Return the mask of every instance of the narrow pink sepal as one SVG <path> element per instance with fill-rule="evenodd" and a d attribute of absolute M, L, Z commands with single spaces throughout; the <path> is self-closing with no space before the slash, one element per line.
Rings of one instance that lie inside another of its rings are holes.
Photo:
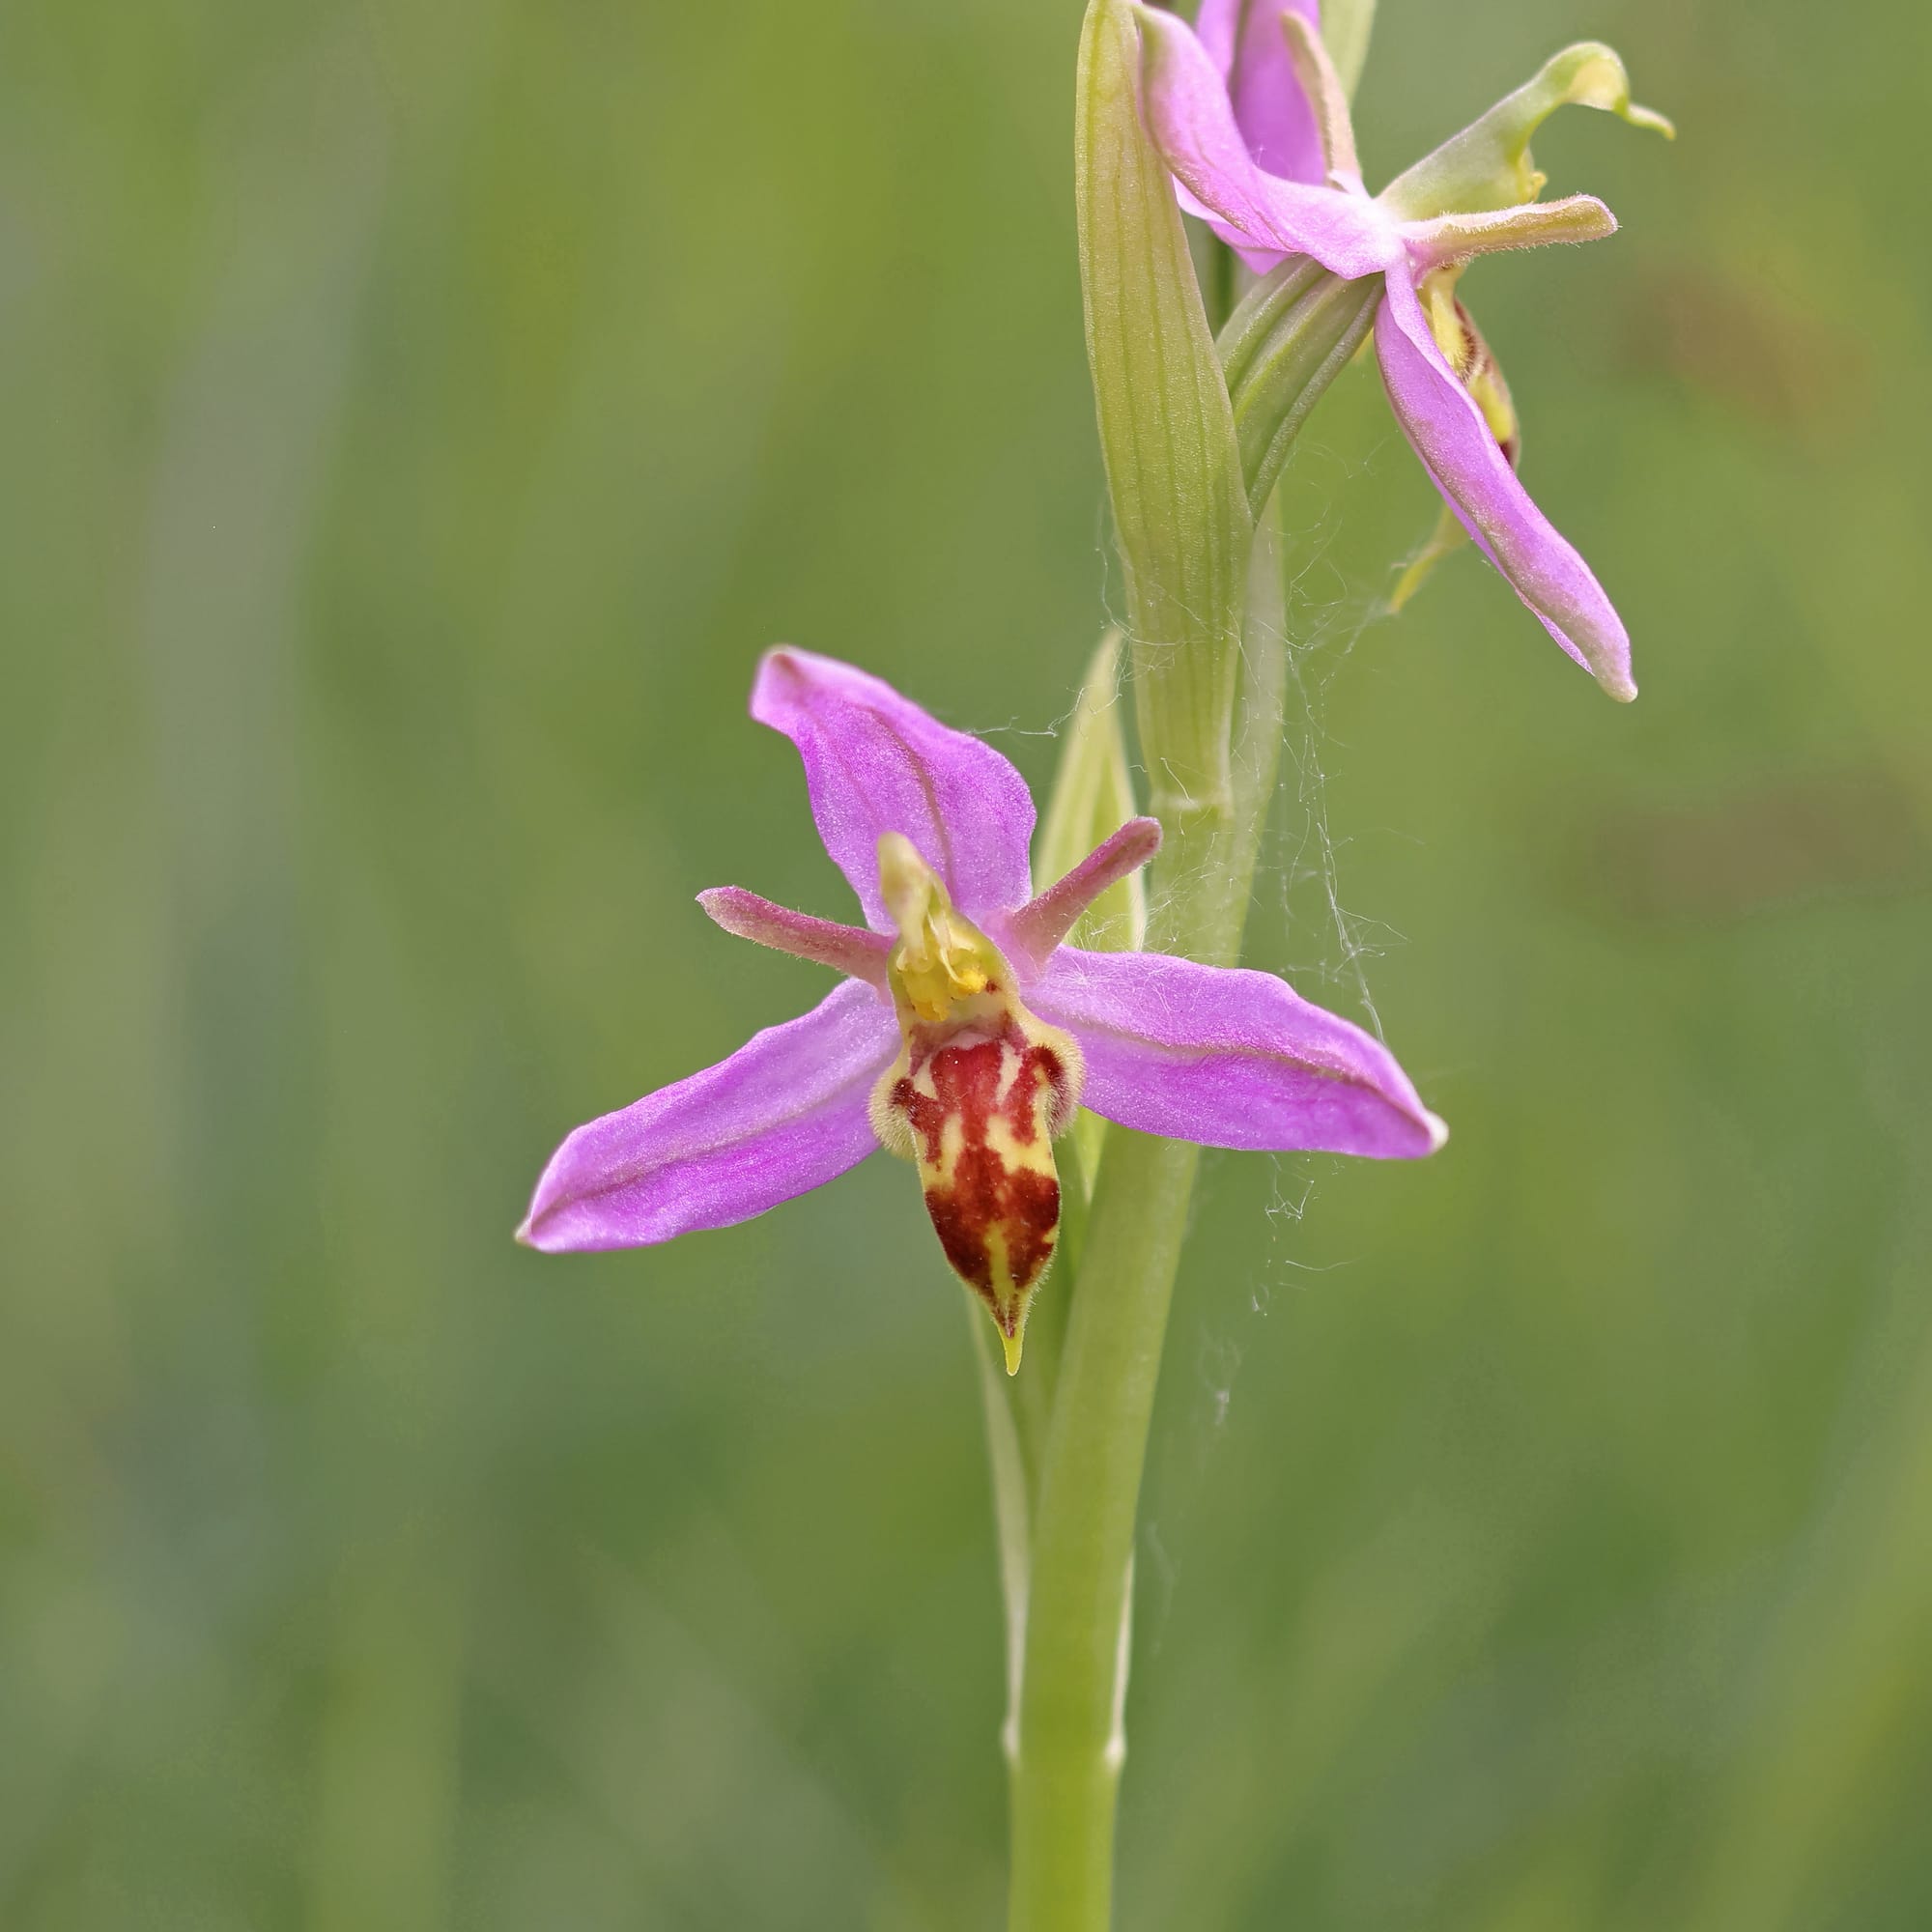
<path fill-rule="evenodd" d="M 1037 1015 L 1074 1034 L 1086 1062 L 1083 1104 L 1111 1121 L 1137 1130 L 1215 1147 L 1271 1151 L 1317 1150 L 1371 1157 L 1417 1157 L 1433 1152 L 1447 1136 L 1442 1122 L 1426 1109 L 1391 1053 L 1360 1028 L 1302 999 L 1273 974 L 1216 967 L 1153 953 L 1097 953 L 1063 947 L 1026 995 Z"/>
<path fill-rule="evenodd" d="M 1296 14 L 1320 31 L 1320 0 L 1203 0 L 1195 18 L 1195 34 L 1227 83 L 1236 124 L 1254 160 L 1267 173 L 1286 180 L 1317 185 L 1324 180 L 1324 160 L 1315 114 L 1297 76 L 1281 22 L 1283 13 Z"/>
<path fill-rule="evenodd" d="M 1004 922 L 1005 936 L 1030 965 L 1043 963 L 1092 904 L 1112 886 L 1149 863 L 1160 849 L 1162 834 L 1158 820 L 1139 816 L 1126 822 L 1062 878 Z"/>
<path fill-rule="evenodd" d="M 602 1250 L 658 1243 L 683 1233 L 737 1224 L 838 1177 L 879 1145 L 867 1115 L 870 1089 L 899 1049 L 899 1032 L 892 1008 L 869 986 L 847 980 L 801 1018 L 760 1032 L 729 1059 L 573 1131 L 548 1164 L 517 1238 L 547 1252 Z"/>
<path fill-rule="evenodd" d="M 848 665 L 801 650 L 781 647 L 765 654 L 750 702 L 753 717 L 792 738 L 804 761 L 813 816 L 827 851 L 851 884 L 876 931 L 893 930 L 877 879 L 877 845 L 882 834 L 901 833 L 941 875 L 955 904 L 972 917 L 1021 906 L 1032 896 L 1028 856 L 1036 810 L 1023 778 L 1004 755 L 977 738 L 944 725 L 881 680 Z"/>
<path fill-rule="evenodd" d="M 719 926 L 736 936 L 848 975 L 883 991 L 889 985 L 887 966 L 893 943 L 880 934 L 806 915 L 777 904 L 739 887 L 711 888 L 696 895 L 698 903 Z"/>
<path fill-rule="evenodd" d="M 1551 525 L 1524 491 L 1473 398 L 1448 366 L 1429 327 L 1406 268 L 1389 272 L 1375 332 L 1378 356 L 1392 409 L 1416 454 L 1466 530 L 1565 652 L 1593 674 L 1609 696 L 1625 701 L 1634 697 L 1628 634 L 1614 608 L 1580 554 Z"/>
<path fill-rule="evenodd" d="M 1236 240 L 1249 249 L 1307 254 L 1346 280 L 1381 271 L 1402 255 L 1402 244 L 1396 222 L 1366 196 L 1278 178 L 1256 165 L 1236 122 L 1226 85 L 1206 48 L 1185 24 L 1165 11 L 1138 6 L 1143 50 L 1143 108 L 1149 133 L 1174 174 L 1196 201 L 1236 231 Z"/>

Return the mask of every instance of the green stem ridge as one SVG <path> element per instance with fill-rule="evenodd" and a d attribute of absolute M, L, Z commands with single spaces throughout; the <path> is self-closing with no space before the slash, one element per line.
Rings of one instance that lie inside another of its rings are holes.
<path fill-rule="evenodd" d="M 1029 1594 L 1030 1528 L 1033 1474 L 1024 1452 L 1013 1389 L 979 1304 L 970 1298 L 962 1303 L 971 1326 L 985 1412 L 1002 1590 L 1007 1618 L 1008 1703 L 1001 1742 L 1010 1769 L 1017 1764 L 1020 1716 L 1020 1687 Z"/>
<path fill-rule="evenodd" d="M 1110 1922 L 1116 1799 L 1125 1751 L 1122 1713 L 1126 1688 L 1136 1516 L 1162 1349 L 1200 1153 L 1194 1145 L 1155 1139 L 1116 1126 L 1110 1129 L 1086 1227 L 1051 1398 L 1051 1419 L 1029 1496 L 1003 1505 L 1004 1521 L 1027 1510 L 1032 1522 L 1023 1574 L 1009 1589 L 1009 1634 L 1018 1632 L 1023 1655 L 1009 1679 L 1018 1697 L 1006 1733 L 1011 1779 L 1012 1854 L 1009 1932 L 1105 1932 Z M 1236 958 L 1279 753 L 1286 665 L 1279 561 L 1271 528 L 1265 527 L 1250 573 L 1247 636 L 1227 810 L 1171 814 L 1151 910 L 1151 945 L 1218 964 Z"/>
<path fill-rule="evenodd" d="M 1085 1293 L 1075 1296 L 1038 1497 L 1013 1769 L 1011 1932 L 1102 1932 L 1110 1920 L 1115 1802 L 1125 1744 L 1119 1725 L 1125 1662 L 1122 1653 L 1138 1495 L 1166 1321 L 1199 1152 L 1197 1148 L 1117 1129 L 1109 1136 L 1087 1250 Z"/>
<path fill-rule="evenodd" d="M 1287 671 L 1282 582 L 1273 519 L 1257 516 L 1309 407 L 1358 343 L 1378 288 L 1340 283 L 1311 263 L 1289 266 L 1237 306 L 1214 340 L 1168 172 L 1140 121 L 1138 34 L 1127 0 L 1090 0 L 1082 35 L 1076 108 L 1076 185 L 1087 335 L 1101 445 L 1126 594 L 1126 631 L 1150 804 L 1165 834 L 1148 903 L 1147 948 L 1220 966 L 1236 961 L 1277 766 Z M 1106 1932 L 1110 1925 L 1116 1802 L 1122 1769 L 1137 1509 L 1161 1355 L 1201 1150 L 1113 1126 L 1106 1132 L 1083 1222 L 1070 1225 L 1057 1298 L 1065 1326 L 1027 1392 L 1004 1389 L 983 1353 L 1009 1640 L 1008 1750 L 1011 1795 L 1010 1932 Z"/>

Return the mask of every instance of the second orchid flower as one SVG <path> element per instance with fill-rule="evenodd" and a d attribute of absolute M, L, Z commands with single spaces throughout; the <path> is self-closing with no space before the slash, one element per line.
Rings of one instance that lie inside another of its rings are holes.
<path fill-rule="evenodd" d="M 1593 105 L 1667 133 L 1669 123 L 1632 102 L 1623 66 L 1608 48 L 1585 43 L 1557 55 L 1528 83 L 1372 198 L 1362 183 L 1347 98 L 1321 44 L 1316 0 L 1203 0 L 1198 35 L 1171 13 L 1140 6 L 1146 125 L 1179 184 L 1183 207 L 1205 218 L 1257 274 L 1290 274 L 1297 257 L 1346 283 L 1382 278 L 1373 334 L 1392 411 L 1449 508 L 1563 649 L 1617 699 L 1634 697 L 1627 630 L 1588 565 L 1533 503 L 1515 473 L 1518 427 L 1506 384 L 1455 292 L 1464 266 L 1482 253 L 1606 237 L 1617 227 L 1609 209 L 1590 195 L 1536 202 L 1544 178 L 1531 168 L 1526 145 L 1539 125 L 1563 103 Z M 1272 289 L 1264 281 L 1253 303 L 1264 306 Z"/>

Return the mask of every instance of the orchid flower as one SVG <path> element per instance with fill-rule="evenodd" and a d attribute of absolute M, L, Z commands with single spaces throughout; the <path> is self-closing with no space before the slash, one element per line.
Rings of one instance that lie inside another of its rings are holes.
<path fill-rule="evenodd" d="M 1384 278 L 1374 332 L 1381 373 L 1396 418 L 1451 511 L 1563 649 L 1617 699 L 1634 698 L 1627 630 L 1588 566 L 1530 499 L 1515 473 L 1519 430 L 1506 384 L 1455 291 L 1469 261 L 1487 252 L 1606 237 L 1617 225 L 1607 206 L 1587 194 L 1537 203 L 1544 178 L 1529 166 L 1527 139 L 1565 101 L 1593 105 L 1667 133 L 1669 123 L 1632 102 L 1623 66 L 1608 48 L 1586 43 L 1556 56 L 1533 80 L 1372 198 L 1361 180 L 1348 100 L 1318 34 L 1318 0 L 1202 0 L 1198 35 L 1170 13 L 1141 6 L 1144 110 L 1150 134 L 1175 176 L 1183 208 L 1205 218 L 1258 274 L 1303 256 L 1344 280 Z"/>
<path fill-rule="evenodd" d="M 781 648 L 762 661 L 750 711 L 798 746 L 819 838 L 862 902 L 865 927 L 808 917 L 732 886 L 701 893 L 698 903 L 725 930 L 835 970 L 843 980 L 810 1013 L 760 1033 L 727 1060 L 575 1130 L 546 1167 L 519 1238 L 547 1252 L 639 1246 L 743 1221 L 837 1178 L 881 1145 L 912 1160 L 947 1262 L 990 1310 L 1016 1371 L 1028 1306 L 1052 1257 L 1061 1216 L 1053 1146 L 1082 1102 L 1106 1120 L 1151 1134 L 1231 1149 L 1327 1151 L 1377 1157 L 1423 1156 L 1446 1137 L 1390 1054 L 1361 1029 L 1301 999 L 1278 977 L 1148 952 L 1092 952 L 1063 943 L 1085 909 L 1157 851 L 1158 822 L 1134 817 L 1046 891 L 1034 894 L 1028 862 L 1036 810 L 1019 772 L 992 746 L 944 725 L 873 676 L 825 657 Z"/>

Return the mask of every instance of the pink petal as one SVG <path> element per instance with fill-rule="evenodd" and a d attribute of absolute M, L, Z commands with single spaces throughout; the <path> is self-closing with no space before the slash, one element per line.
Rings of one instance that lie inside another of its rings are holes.
<path fill-rule="evenodd" d="M 1044 961 L 1068 934 L 1088 908 L 1114 885 L 1149 863 L 1158 851 L 1163 838 L 1159 821 L 1147 816 L 1128 820 L 1056 883 L 1003 923 L 1002 933 L 1025 961 Z"/>
<path fill-rule="evenodd" d="M 848 980 L 802 1018 L 762 1031 L 729 1059 L 577 1129 L 552 1156 L 518 1238 L 544 1251 L 587 1251 L 654 1244 L 689 1231 L 733 1225 L 835 1179 L 878 1146 L 867 1112 L 870 1089 L 899 1049 L 898 1029 L 891 1008 L 869 987 Z"/>
<path fill-rule="evenodd" d="M 1618 232 L 1614 213 L 1597 197 L 1581 194 L 1497 211 L 1450 214 L 1404 224 L 1402 230 L 1412 270 L 1418 276 L 1432 268 L 1494 252 L 1602 240 Z"/>
<path fill-rule="evenodd" d="M 1474 401 L 1453 373 L 1435 341 L 1406 270 L 1390 270 L 1376 330 L 1378 355 L 1392 409 L 1420 460 L 1469 533 L 1567 654 L 1593 673 L 1612 697 L 1634 698 L 1628 633 L 1613 607 L 1579 554 L 1555 529 L 1525 493 Z"/>
<path fill-rule="evenodd" d="M 1028 1004 L 1038 1016 L 1072 1032 L 1086 1056 L 1084 1104 L 1112 1122 L 1143 1131 L 1217 1147 L 1263 1150 L 1319 1150 L 1377 1157 L 1414 1157 L 1434 1151 L 1446 1136 L 1389 1052 L 1361 1029 L 1301 999 L 1281 980 L 1264 972 L 1212 967 L 1153 953 L 1097 953 L 1063 947 L 1027 991 Z"/>
<path fill-rule="evenodd" d="M 1319 185 L 1324 179 L 1323 156 L 1314 114 L 1295 71 L 1281 24 L 1282 13 L 1293 12 L 1320 29 L 1320 0 L 1201 0 L 1194 32 L 1228 84 L 1236 124 L 1254 160 L 1265 172 L 1287 180 Z"/>
<path fill-rule="evenodd" d="M 811 917 L 779 905 L 738 887 L 711 888 L 697 895 L 698 902 L 717 924 L 729 933 L 848 975 L 884 991 L 889 990 L 888 966 L 893 942 L 875 932 Z"/>
<path fill-rule="evenodd" d="M 751 715 L 792 738 L 804 761 L 813 816 L 826 849 L 858 894 L 869 923 L 882 932 L 894 929 L 877 884 L 877 843 L 886 832 L 901 833 L 939 873 L 956 904 L 971 917 L 1020 906 L 1031 896 L 1028 852 L 1036 812 L 1025 782 L 1008 759 L 979 739 L 944 725 L 879 679 L 837 661 L 789 647 L 767 652 L 754 684 Z"/>
<path fill-rule="evenodd" d="M 1234 251 L 1255 276 L 1264 276 L 1291 256 L 1279 248 L 1257 247 L 1237 229 L 1221 219 L 1215 212 L 1199 201 L 1181 181 L 1176 178 L 1173 185 L 1178 202 L 1183 213 L 1205 221 L 1215 236 Z"/>
<path fill-rule="evenodd" d="M 1401 241 L 1393 219 L 1363 195 L 1276 178 L 1256 166 L 1237 124 L 1226 88 L 1210 55 L 1185 24 L 1167 12 L 1137 6 L 1143 47 L 1143 107 L 1150 135 L 1175 176 L 1197 202 L 1236 229 L 1235 242 L 1249 248 L 1308 254 L 1347 280 L 1381 271 L 1401 256 Z"/>

